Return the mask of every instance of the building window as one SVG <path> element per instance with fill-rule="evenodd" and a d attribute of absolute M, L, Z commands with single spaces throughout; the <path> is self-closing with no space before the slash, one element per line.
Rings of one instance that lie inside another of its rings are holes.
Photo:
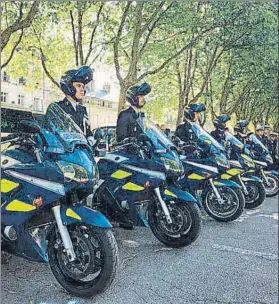
<path fill-rule="evenodd" d="M 6 92 L 1 92 L 1 102 L 6 102 L 7 104 L 8 100 L 8 93 Z"/>
<path fill-rule="evenodd" d="M 42 101 L 38 98 L 34 98 L 34 111 L 42 111 Z"/>
<path fill-rule="evenodd" d="M 3 71 L 2 80 L 5 81 L 9 81 L 10 80 L 10 76 L 6 74 L 8 73 L 4 72 Z"/>
<path fill-rule="evenodd" d="M 18 95 L 18 105 L 23 105 L 24 103 L 24 95 Z"/>

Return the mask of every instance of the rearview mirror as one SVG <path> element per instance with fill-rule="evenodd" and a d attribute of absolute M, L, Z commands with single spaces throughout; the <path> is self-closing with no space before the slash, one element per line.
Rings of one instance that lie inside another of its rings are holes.
<path fill-rule="evenodd" d="M 102 139 L 103 135 L 103 133 L 101 129 L 96 129 L 95 133 L 94 134 L 94 138 L 95 140 L 99 140 Z"/>
<path fill-rule="evenodd" d="M 24 133 L 29 133 L 36 134 L 41 133 L 41 129 L 40 125 L 36 122 L 31 120 L 21 120 L 18 125 L 18 131 Z"/>

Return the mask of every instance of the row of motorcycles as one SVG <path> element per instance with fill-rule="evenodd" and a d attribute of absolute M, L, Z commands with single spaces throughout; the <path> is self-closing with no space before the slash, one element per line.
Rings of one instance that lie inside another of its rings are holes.
<path fill-rule="evenodd" d="M 43 126 L 32 120 L 23 120 L 19 122 L 18 133 L 1 139 L 6 146 L 1 157 L 1 196 L 2 200 L 1 215 L 2 250 L 29 260 L 48 263 L 56 279 L 69 293 L 81 297 L 91 297 L 104 291 L 114 279 L 118 262 L 118 247 L 112 231 L 111 221 L 141 226 L 149 227 L 156 238 L 165 245 L 177 248 L 187 246 L 194 242 L 200 234 L 202 223 L 201 209 L 204 209 L 209 216 L 220 222 L 228 222 L 237 219 L 245 208 L 255 208 L 262 204 L 266 196 L 278 195 L 278 173 L 267 169 L 272 160 L 268 151 L 255 137 L 251 136 L 251 145 L 246 147 L 227 131 L 227 145 L 221 145 L 197 124 L 192 125 L 198 140 L 191 153 L 184 152 L 190 149 L 177 139 L 170 141 L 162 131 L 147 118 L 138 120 L 143 132 L 136 138 L 130 138 L 120 142 L 111 143 L 110 138 L 113 134 L 107 134 L 105 139 L 108 153 L 103 153 L 96 164 L 94 156 L 101 153 L 98 149 L 98 144 L 105 136 L 99 129 L 95 134 L 96 143 L 94 147 L 89 146 L 82 132 L 70 117 L 56 103 L 52 103 L 48 108 Z"/>

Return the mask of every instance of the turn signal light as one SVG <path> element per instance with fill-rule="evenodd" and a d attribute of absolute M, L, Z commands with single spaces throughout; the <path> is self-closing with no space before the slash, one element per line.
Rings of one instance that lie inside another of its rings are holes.
<path fill-rule="evenodd" d="M 43 205 L 43 200 L 42 196 L 37 196 L 33 201 L 33 205 L 37 207 L 37 208 Z"/>
<path fill-rule="evenodd" d="M 145 190 L 146 189 L 150 187 L 150 182 L 148 180 L 144 185 Z"/>

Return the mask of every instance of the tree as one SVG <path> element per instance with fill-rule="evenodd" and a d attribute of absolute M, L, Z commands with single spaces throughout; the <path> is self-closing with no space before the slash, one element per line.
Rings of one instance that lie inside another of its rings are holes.
<path fill-rule="evenodd" d="M 7 59 L 1 67 L 4 68 L 11 60 L 14 54 L 15 50 L 21 42 L 23 35 L 25 29 L 30 27 L 36 15 L 39 11 L 40 0 L 35 0 L 32 4 L 21 2 L 2 2 L 1 5 L 2 14 L 6 17 L 2 19 L 1 26 L 2 30 L 4 27 L 5 29 L 1 31 L 1 54 L 3 50 L 4 50 L 13 35 L 20 33 L 11 50 L 9 55 Z"/>

